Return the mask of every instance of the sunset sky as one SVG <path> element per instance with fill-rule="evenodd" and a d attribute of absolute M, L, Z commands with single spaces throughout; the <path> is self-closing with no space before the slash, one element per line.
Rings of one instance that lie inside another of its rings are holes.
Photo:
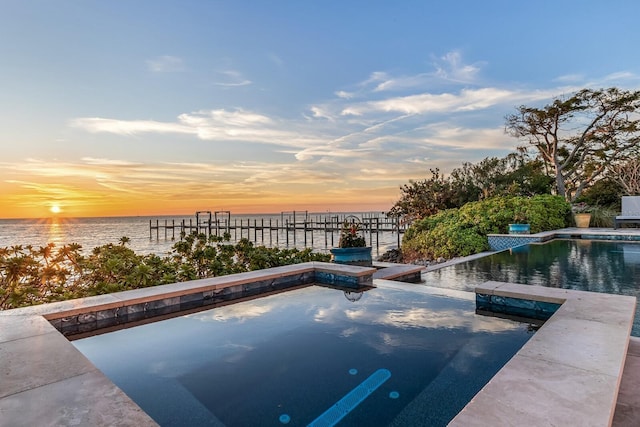
<path fill-rule="evenodd" d="M 296 210 L 323 211 L 387 211 L 399 197 L 401 184 L 428 177 L 430 167 L 447 172 L 467 161 L 476 162 L 488 156 L 504 156 L 519 143 L 504 133 L 504 117 L 520 105 L 542 106 L 554 97 L 586 87 L 640 88 L 639 25 L 640 1 L 402 1 L 273 1 L 155 0 L 67 1 L 3 0 L 0 5 L 0 218 L 46 217 L 51 215 L 80 216 L 191 214 L 198 210 L 229 210 L 233 213 L 264 213 Z"/>

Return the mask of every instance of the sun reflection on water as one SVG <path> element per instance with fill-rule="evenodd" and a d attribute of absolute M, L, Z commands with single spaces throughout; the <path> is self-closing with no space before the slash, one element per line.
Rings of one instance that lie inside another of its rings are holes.
<path fill-rule="evenodd" d="M 70 222 L 66 219 L 60 218 L 54 216 L 45 220 L 45 224 L 47 237 L 47 242 L 54 243 L 56 247 L 60 247 L 68 243 L 67 228 L 71 225 L 66 223 Z"/>

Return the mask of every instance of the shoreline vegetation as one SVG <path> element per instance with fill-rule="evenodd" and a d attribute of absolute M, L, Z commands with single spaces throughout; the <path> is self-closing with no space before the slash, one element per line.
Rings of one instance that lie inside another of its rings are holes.
<path fill-rule="evenodd" d="M 108 244 L 96 247 L 87 256 L 82 253 L 82 246 L 78 244 L 64 245 L 58 248 L 51 243 L 44 247 L 16 246 L 0 248 L 0 310 L 3 310 L 165 284 L 218 276 L 311 261 L 330 261 L 330 255 L 314 252 L 310 249 L 284 249 L 256 246 L 246 238 L 234 244 L 228 243 L 229 236 L 220 237 L 201 234 L 190 234 L 174 244 L 171 252 L 163 257 L 154 254 L 139 255 L 125 245 L 130 241 L 127 237 L 121 238 L 119 244 Z"/>

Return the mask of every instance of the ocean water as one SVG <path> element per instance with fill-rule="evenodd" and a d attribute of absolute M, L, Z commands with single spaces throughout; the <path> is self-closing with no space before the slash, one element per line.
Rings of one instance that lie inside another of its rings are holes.
<path fill-rule="evenodd" d="M 180 239 L 180 223 L 195 225 L 209 219 L 208 215 L 200 216 L 198 222 L 195 216 L 112 217 L 88 218 L 7 219 L 0 219 L 0 247 L 9 247 L 17 245 L 45 246 L 49 243 L 54 243 L 58 248 L 66 244 L 76 243 L 82 245 L 84 251 L 90 251 L 94 248 L 109 243 L 117 244 L 122 237 L 129 237 L 128 247 L 140 254 L 148 254 L 152 253 L 162 256 L 170 252 L 174 243 Z M 247 229 L 247 226 L 264 225 L 266 229 L 271 221 L 272 226 L 288 223 L 292 224 L 294 220 L 292 212 L 287 214 L 228 215 L 217 216 L 221 236 L 226 224 L 237 227 L 230 230 L 231 238 L 230 242 L 234 243 L 244 237 L 259 245 L 270 247 L 303 249 L 308 246 L 319 252 L 326 252 L 338 243 L 338 234 L 321 231 L 307 232 L 305 241 L 305 233 L 300 230 L 296 232 L 283 230 L 276 231 Z M 372 246 L 374 256 L 381 254 L 390 249 L 398 247 L 399 235 L 395 232 L 383 232 L 379 233 L 365 233 L 366 241 Z M 295 220 L 298 224 L 306 219 L 316 223 L 330 217 L 341 221 L 345 216 L 354 215 L 364 221 L 374 218 L 384 219 L 383 215 L 376 213 L 340 213 L 306 214 L 297 212 Z M 150 230 L 150 224 L 162 226 L 159 230 Z M 170 225 L 175 224 L 175 230 L 163 228 L 165 224 Z"/>

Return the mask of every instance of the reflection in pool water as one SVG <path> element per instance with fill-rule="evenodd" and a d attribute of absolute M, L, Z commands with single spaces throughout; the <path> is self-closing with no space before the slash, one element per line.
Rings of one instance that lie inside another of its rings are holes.
<path fill-rule="evenodd" d="M 75 341 L 75 345 L 110 378 L 162 425 L 307 425 L 323 415 L 342 418 L 341 425 L 445 425 L 531 336 L 526 324 L 476 314 L 473 295 L 463 298 L 426 295 L 420 286 L 407 285 L 409 290 L 379 288 L 366 291 L 358 299 L 346 298 L 342 290 L 313 286 L 150 324 Z M 338 401 L 342 402 L 340 415 L 328 410 Z"/>
<path fill-rule="evenodd" d="M 472 291 L 475 287 L 489 280 L 606 293 L 635 296 L 640 298 L 640 243 L 584 240 L 555 240 L 544 244 L 533 244 L 501 252 L 485 257 L 447 267 L 427 273 L 423 276 L 427 285 L 461 290 Z M 640 305 L 638 305 L 632 335 L 640 336 Z"/>

